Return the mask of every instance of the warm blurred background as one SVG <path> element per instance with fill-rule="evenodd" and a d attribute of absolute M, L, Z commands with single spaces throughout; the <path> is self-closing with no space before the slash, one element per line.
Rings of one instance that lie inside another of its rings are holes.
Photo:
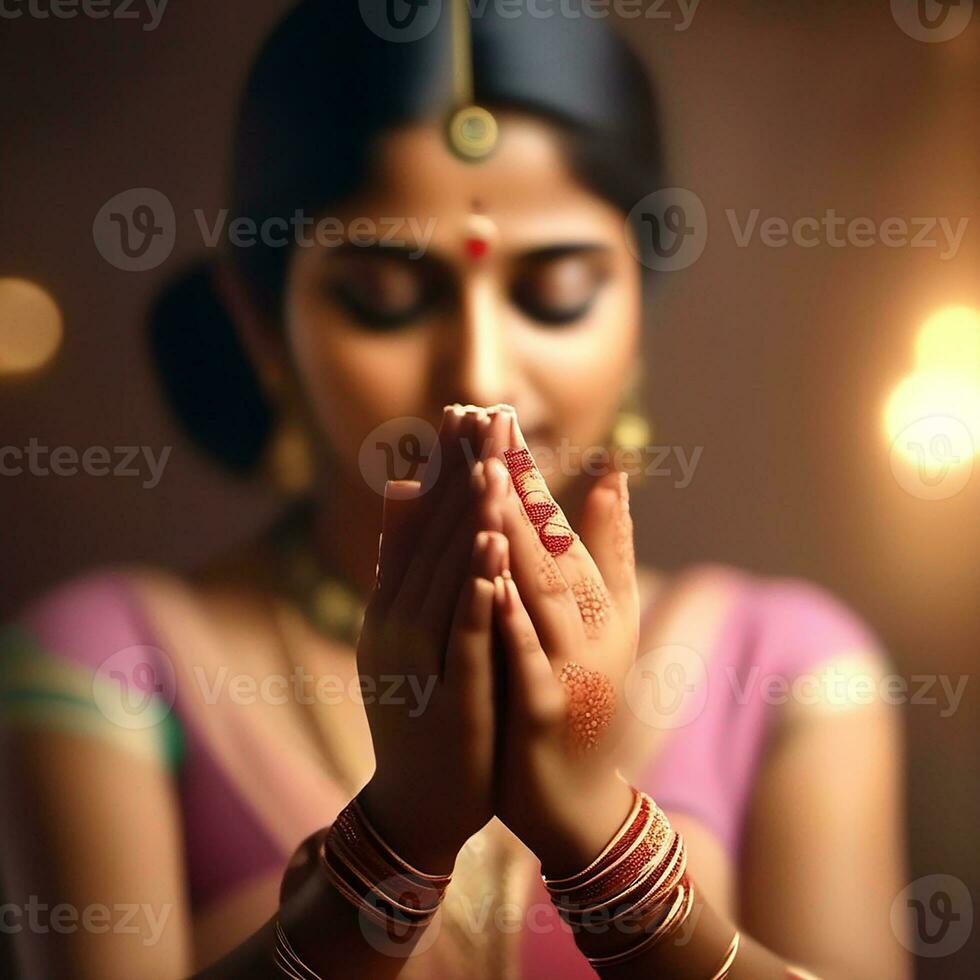
<path fill-rule="evenodd" d="M 624 24 L 660 82 L 672 181 L 700 196 L 708 218 L 707 248 L 695 264 L 666 276 L 650 319 L 645 395 L 658 443 L 702 451 L 693 480 L 685 487 L 676 460 L 670 476 L 652 477 L 637 496 L 639 545 L 645 560 L 671 568 L 705 558 L 809 577 L 841 595 L 878 629 L 905 678 L 927 675 L 966 686 L 955 712 L 938 681 L 907 709 L 912 878 L 941 874 L 960 879 L 980 902 L 980 696 L 973 672 L 980 663 L 980 457 L 980 320 L 980 15 L 949 40 L 919 40 L 900 28 L 902 2 L 730 0 L 693 6 L 667 0 L 654 17 Z M 151 490 L 139 478 L 0 476 L 3 551 L 0 616 L 38 590 L 93 564 L 132 558 L 186 567 L 238 538 L 275 510 L 276 500 L 261 486 L 235 483 L 187 445 L 164 412 L 147 355 L 144 313 L 160 283 L 203 248 L 193 212 L 221 208 L 232 106 L 250 55 L 286 0 L 200 0 L 166 9 L 157 30 L 143 31 L 139 20 L 0 20 L 0 275 L 37 282 L 54 300 L 65 325 L 61 348 L 43 371 L 12 373 L 15 349 L 28 358 L 56 336 L 57 313 L 9 283 L 0 283 L 0 446 L 58 446 L 174 446 L 161 481 Z M 177 213 L 177 247 L 163 267 L 127 273 L 111 266 L 93 245 L 93 219 L 114 195 L 139 186 L 164 192 Z M 755 208 L 759 218 L 866 218 L 878 229 L 897 218 L 935 247 L 886 244 L 833 245 L 769 247 L 757 232 L 745 248 L 736 239 Z M 980 975 L 980 937 L 975 929 L 967 945 L 950 956 L 919 958 L 919 976 L 968 979 Z M 8 323 L 15 314 L 31 329 L 14 339 Z M 958 244 L 948 244 L 940 221 L 963 234 Z M 952 306 L 949 312 L 922 338 L 923 323 Z M 972 11 L 967 0 L 949 15 Z"/>

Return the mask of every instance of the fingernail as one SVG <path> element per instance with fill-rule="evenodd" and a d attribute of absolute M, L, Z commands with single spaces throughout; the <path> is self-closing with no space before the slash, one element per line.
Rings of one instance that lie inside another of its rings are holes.
<path fill-rule="evenodd" d="M 630 507 L 629 474 L 626 471 L 621 471 L 620 476 L 620 499 L 622 508 L 626 511 L 629 511 Z"/>
<path fill-rule="evenodd" d="M 420 485 L 418 481 L 399 480 L 394 481 L 390 480 L 386 482 L 384 490 L 384 498 L 387 500 L 405 500 L 414 499 L 419 496 L 420 489 Z"/>
<path fill-rule="evenodd" d="M 504 579 L 499 575 L 495 576 L 493 581 L 494 587 L 494 597 L 496 602 L 502 606 L 504 605 L 506 595 L 505 590 Z"/>

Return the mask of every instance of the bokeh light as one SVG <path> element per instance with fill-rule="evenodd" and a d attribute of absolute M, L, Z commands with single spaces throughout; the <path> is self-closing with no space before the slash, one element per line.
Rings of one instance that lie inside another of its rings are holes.
<path fill-rule="evenodd" d="M 884 411 L 885 432 L 894 452 L 904 456 L 916 466 L 936 465 L 946 469 L 970 463 L 980 449 L 980 312 L 966 306 L 951 306 L 937 311 L 923 323 L 915 344 L 915 363 L 913 371 L 900 380 L 887 400 Z"/>
<path fill-rule="evenodd" d="M 975 384 L 980 378 L 980 312 L 969 307 L 960 306 L 942 309 L 930 317 L 922 327 L 916 342 L 916 370 L 922 372 L 943 373 L 970 378 Z"/>
<path fill-rule="evenodd" d="M 0 377 L 21 374 L 37 370 L 52 360 L 60 346 L 63 334 L 63 320 L 61 311 L 56 301 L 42 286 L 25 279 L 9 277 L 0 279 Z"/>

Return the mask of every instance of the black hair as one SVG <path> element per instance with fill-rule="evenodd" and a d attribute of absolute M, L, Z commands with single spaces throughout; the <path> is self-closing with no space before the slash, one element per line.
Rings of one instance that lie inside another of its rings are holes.
<path fill-rule="evenodd" d="M 231 178 L 232 216 L 246 217 L 259 226 L 273 217 L 288 220 L 298 211 L 314 216 L 350 198 L 371 176 L 372 153 L 384 132 L 415 119 L 446 117 L 453 105 L 450 0 L 411 6 L 403 27 L 386 21 L 386 0 L 302 0 L 271 33 L 252 66 L 238 112 Z M 585 185 L 627 214 L 642 197 L 659 187 L 662 160 L 658 120 L 651 85 L 639 59 L 608 20 L 546 8 L 504 8 L 490 1 L 481 7 L 471 7 L 474 100 L 487 108 L 510 109 L 546 118 L 557 128 L 574 172 Z M 257 462 L 272 426 L 268 406 L 222 304 L 215 297 L 208 269 L 199 266 L 158 301 L 151 318 L 152 346 L 160 374 L 180 421 L 196 442 L 236 470 L 247 471 Z M 290 249 L 258 241 L 250 247 L 233 249 L 229 258 L 258 310 L 277 324 Z"/>

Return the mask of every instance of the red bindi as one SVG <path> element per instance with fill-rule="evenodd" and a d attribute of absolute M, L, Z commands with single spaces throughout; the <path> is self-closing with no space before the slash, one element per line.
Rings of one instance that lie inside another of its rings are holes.
<path fill-rule="evenodd" d="M 473 260 L 478 260 L 485 256 L 489 250 L 489 242 L 483 238 L 473 237 L 467 237 L 464 243 L 464 248 L 467 256 Z"/>

